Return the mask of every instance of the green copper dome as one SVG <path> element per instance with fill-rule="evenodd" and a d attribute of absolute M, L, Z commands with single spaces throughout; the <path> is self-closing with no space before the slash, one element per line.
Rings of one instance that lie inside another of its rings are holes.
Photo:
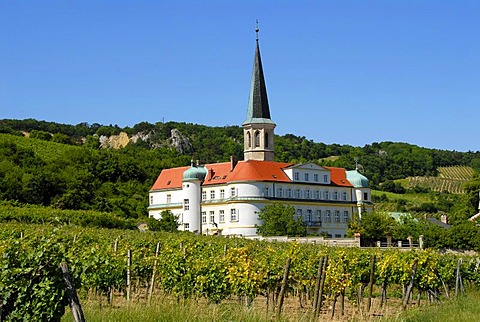
<path fill-rule="evenodd" d="M 347 179 L 355 188 L 368 188 L 369 186 L 369 181 L 366 177 L 361 174 L 356 170 L 349 170 L 351 171 L 346 171 Z"/>
<path fill-rule="evenodd" d="M 195 165 L 192 163 L 191 167 L 184 172 L 183 175 L 183 181 L 203 181 L 208 173 L 207 169 L 203 166 Z"/>

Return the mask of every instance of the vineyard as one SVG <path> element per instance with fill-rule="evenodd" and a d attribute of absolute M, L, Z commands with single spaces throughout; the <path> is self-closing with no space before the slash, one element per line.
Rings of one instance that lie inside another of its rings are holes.
<path fill-rule="evenodd" d="M 464 183 L 471 179 L 473 177 L 474 171 L 471 167 L 463 166 L 452 166 L 450 167 L 439 167 L 438 170 L 439 174 L 435 177 L 424 177 L 420 176 L 408 178 L 408 187 L 412 188 L 416 187 L 427 188 L 433 191 L 442 192 L 446 192 L 460 194 L 464 193 Z"/>
<path fill-rule="evenodd" d="M 267 310 L 281 312 L 283 297 L 299 296 L 299 305 L 324 313 L 330 305 L 333 316 L 336 305 L 340 307 L 338 314 L 343 314 L 345 304 L 360 308 L 364 298 L 371 297 L 371 288 L 381 289 L 382 303 L 402 289 L 403 301 L 407 303 L 413 286 L 434 301 L 456 294 L 470 284 L 478 284 L 480 280 L 480 258 L 476 256 L 441 255 L 433 251 L 412 250 L 408 251 L 367 249 L 327 248 L 318 246 L 276 242 L 272 243 L 234 238 L 199 236 L 189 234 L 143 233 L 133 231 L 34 225 L 2 224 L 0 231 L 0 274 L 1 320 L 14 321 L 20 320 L 57 321 L 64 313 L 67 303 L 59 266 L 62 261 L 67 263 L 76 286 L 84 294 L 95 293 L 111 303 L 120 300 L 142 299 L 146 301 L 155 299 L 155 294 L 165 294 L 180 299 L 184 298 L 205 299 L 212 304 L 242 298 L 248 306 L 255 298 L 262 297 L 267 300 Z"/>

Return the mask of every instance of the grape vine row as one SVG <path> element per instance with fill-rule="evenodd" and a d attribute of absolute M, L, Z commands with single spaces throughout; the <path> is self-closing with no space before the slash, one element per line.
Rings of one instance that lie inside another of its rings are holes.
<path fill-rule="evenodd" d="M 217 303 L 235 296 L 254 298 L 260 295 L 267 296 L 276 292 L 282 280 L 284 264 L 289 257 L 291 261 L 288 283 L 290 292 L 297 290 L 313 291 L 320 257 L 329 256 L 324 293 L 333 298 L 340 294 L 357 292 L 358 286 L 369 282 L 371 257 L 376 254 L 375 284 L 406 285 L 412 273 L 412 263 L 417 259 L 418 265 L 415 281 L 415 286 L 424 290 L 455 287 L 455 273 L 460 255 L 438 253 L 431 250 L 414 250 L 408 251 L 328 247 L 291 243 L 254 241 L 238 238 L 198 236 L 189 234 L 143 233 L 131 231 L 86 228 L 56 227 L 37 225 L 2 224 L 0 229 L 0 297 L 2 305 L 2 320 L 57 320 L 63 315 L 66 304 L 59 266 L 60 262 L 67 261 L 76 287 L 85 290 L 94 290 L 108 297 L 112 289 L 122 293 L 126 289 L 127 251 L 131 250 L 133 255 L 131 275 L 136 284 L 148 288 L 155 268 L 155 289 L 180 298 L 203 297 Z M 480 283 L 479 256 L 461 255 L 462 261 L 461 270 L 464 283 Z M 160 243 L 159 257 L 155 257 L 156 243 Z"/>

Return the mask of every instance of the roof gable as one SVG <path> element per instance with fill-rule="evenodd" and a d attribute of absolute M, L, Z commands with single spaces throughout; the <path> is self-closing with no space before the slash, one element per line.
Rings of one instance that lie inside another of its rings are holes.
<path fill-rule="evenodd" d="M 294 164 L 286 168 L 291 169 L 298 169 L 313 170 L 326 171 L 330 171 L 326 168 L 321 166 L 314 163 L 304 163 L 300 164 Z"/>

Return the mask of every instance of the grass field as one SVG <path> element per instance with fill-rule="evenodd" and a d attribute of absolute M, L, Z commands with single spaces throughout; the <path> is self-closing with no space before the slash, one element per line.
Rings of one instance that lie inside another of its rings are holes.
<path fill-rule="evenodd" d="M 308 308 L 300 309 L 298 305 L 298 298 L 286 298 L 285 308 L 278 319 L 273 312 L 266 312 L 262 301 L 256 301 L 251 308 L 246 308 L 243 302 L 233 300 L 227 303 L 217 304 L 209 303 L 204 300 L 184 299 L 179 300 L 160 296 L 149 304 L 141 299 L 127 304 L 122 300 L 112 307 L 105 302 L 101 303 L 97 301 L 86 301 L 83 308 L 87 321 L 149 322 L 160 321 L 192 321 L 196 322 L 211 321 L 253 321 L 257 322 L 278 321 L 315 321 L 312 317 L 312 310 Z M 456 300 L 450 300 L 444 299 L 440 304 L 429 304 L 425 301 L 418 307 L 414 301 L 405 312 L 400 308 L 400 303 L 389 303 L 387 308 L 381 309 L 377 307 L 377 299 L 373 299 L 371 314 L 362 313 L 356 308 L 346 309 L 346 316 L 341 316 L 338 311 L 332 320 L 330 313 L 331 306 L 326 305 L 318 320 L 341 321 L 378 321 L 385 322 L 389 321 L 398 322 L 433 322 L 438 321 L 447 322 L 480 321 L 480 307 L 477 303 L 480 299 L 480 292 L 471 290 L 467 295 Z M 70 311 L 67 307 L 67 312 L 61 322 L 74 321 Z"/>
<path fill-rule="evenodd" d="M 384 321 L 405 322 L 434 322 L 438 321 L 445 322 L 467 322 L 480 321 L 480 305 L 478 305 L 480 298 L 480 292 L 475 291 L 468 294 L 465 297 L 461 297 L 457 300 L 443 302 L 439 304 L 426 306 L 399 313 L 397 316 L 386 319 Z"/>

